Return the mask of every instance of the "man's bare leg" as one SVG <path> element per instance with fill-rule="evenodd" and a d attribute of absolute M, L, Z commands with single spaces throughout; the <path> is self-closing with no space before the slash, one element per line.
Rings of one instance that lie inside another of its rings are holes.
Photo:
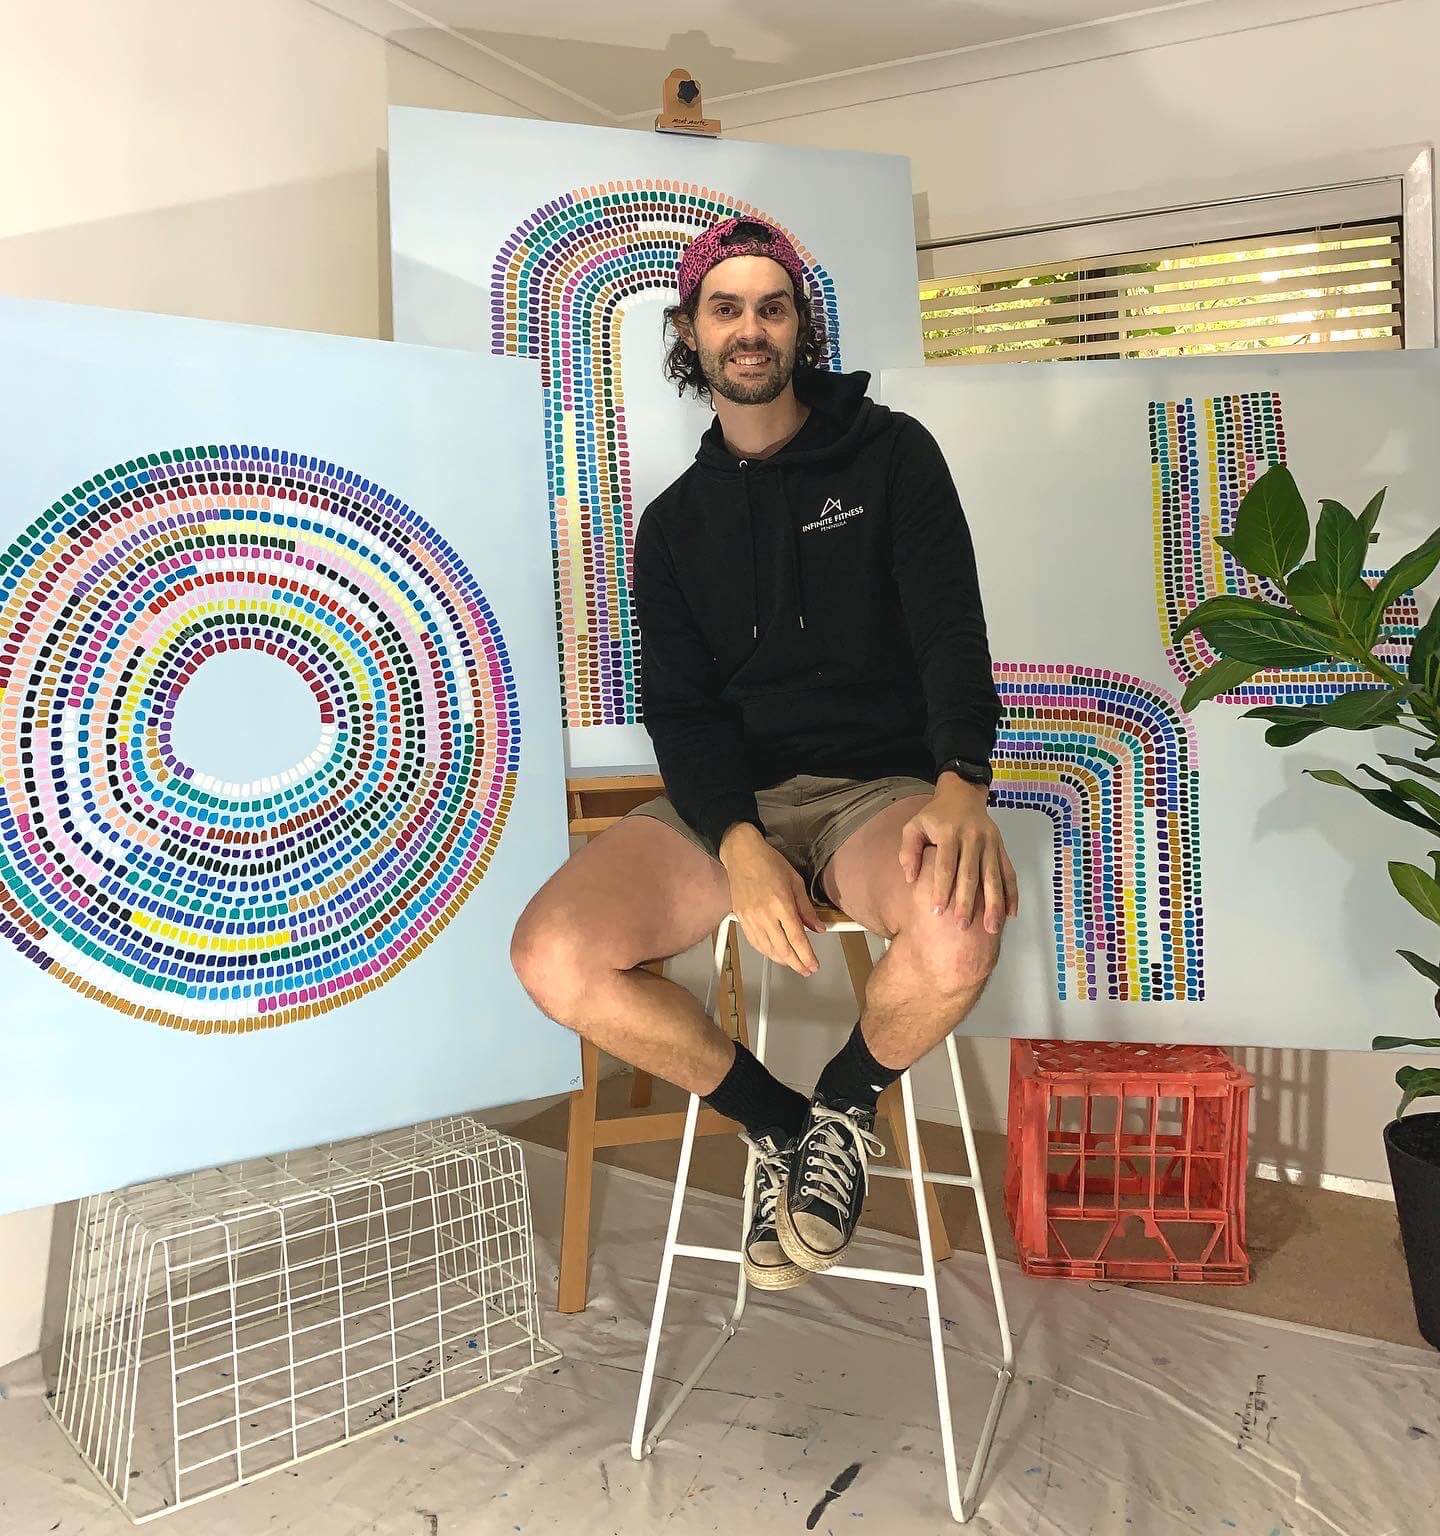
<path fill-rule="evenodd" d="M 977 1002 L 998 958 L 1002 933 L 988 934 L 978 916 L 962 928 L 952 908 L 937 917 L 931 908 L 934 848 L 926 848 L 919 879 L 908 884 L 899 862 L 900 830 L 926 801 L 922 796 L 903 799 L 871 818 L 840 847 L 823 875 L 825 891 L 845 912 L 872 931 L 892 938 L 888 949 L 869 978 L 861 1022 L 863 1038 L 876 1061 L 896 1072 L 908 1068 L 963 1022 Z"/>
<path fill-rule="evenodd" d="M 899 859 L 902 828 L 930 797 L 908 797 L 876 814 L 846 840 L 823 872 L 822 885 L 829 899 L 868 929 L 891 939 L 888 950 L 869 976 L 860 1023 L 820 1074 L 810 1111 L 793 1152 L 784 1197 L 777 1207 L 777 1235 L 783 1254 L 806 1271 L 822 1272 L 841 1261 L 858 1225 L 867 1182 L 867 1158 L 882 1150 L 872 1133 L 877 1102 L 883 1089 L 964 1019 L 980 995 L 997 958 L 1001 935 L 986 933 L 982 920 L 962 927 L 952 908 L 938 915 L 932 910 L 934 846 L 925 849 L 918 880 L 908 883 Z"/>
<path fill-rule="evenodd" d="M 621 820 L 574 854 L 533 897 L 518 922 L 511 943 L 511 964 L 540 1010 L 618 1058 L 697 1094 L 709 1094 L 721 1083 L 735 1058 L 734 1045 L 684 986 L 635 967 L 685 951 L 713 932 L 730 909 L 729 883 L 722 865 L 668 826 L 652 817 L 632 816 Z"/>

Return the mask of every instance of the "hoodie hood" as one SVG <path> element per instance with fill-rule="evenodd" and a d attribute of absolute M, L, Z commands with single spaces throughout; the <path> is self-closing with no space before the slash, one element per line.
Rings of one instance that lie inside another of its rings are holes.
<path fill-rule="evenodd" d="M 812 447 L 802 445 L 811 434 L 809 418 L 793 440 L 767 458 L 741 458 L 726 445 L 718 415 L 702 437 L 694 460 L 698 472 L 725 482 L 736 492 L 736 513 L 746 518 L 748 535 L 751 636 L 758 639 L 759 585 L 750 483 L 753 475 L 772 475 L 785 509 L 784 532 L 790 545 L 798 628 L 805 629 L 805 583 L 793 503 L 786 486 L 801 475 L 850 460 L 867 443 L 886 432 L 892 424 L 892 411 L 865 395 L 871 376 L 866 370 L 844 373 L 802 368 L 791 377 L 796 398 L 823 418 L 824 440 Z"/>
<path fill-rule="evenodd" d="M 784 466 L 806 468 L 847 458 L 864 442 L 886 430 L 892 412 L 868 398 L 865 393 L 871 379 L 870 372 L 835 373 L 827 370 L 801 369 L 792 376 L 795 397 L 825 418 L 831 429 L 826 442 L 816 448 L 795 448 L 795 442 L 806 434 L 803 426 L 796 439 L 766 459 L 743 460 L 727 447 L 718 415 L 702 436 L 694 460 L 706 472 L 726 478 L 740 478 L 744 462 L 752 468 Z"/>

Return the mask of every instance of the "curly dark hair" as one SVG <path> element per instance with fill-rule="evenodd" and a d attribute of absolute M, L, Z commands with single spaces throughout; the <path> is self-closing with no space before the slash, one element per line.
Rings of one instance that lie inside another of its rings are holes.
<path fill-rule="evenodd" d="M 693 389 L 698 399 L 711 401 L 711 391 L 700 363 L 699 355 L 682 338 L 674 322 L 683 315 L 693 332 L 702 284 L 698 284 L 686 303 L 669 306 L 664 310 L 662 335 L 671 337 L 663 365 L 663 376 L 677 385 L 677 394 L 683 396 L 687 388 Z M 798 318 L 798 328 L 794 371 L 815 370 L 823 365 L 829 354 L 829 339 L 807 289 L 801 288 L 793 294 Z M 734 243 L 769 240 L 770 230 L 762 224 L 741 222 L 730 237 Z"/>

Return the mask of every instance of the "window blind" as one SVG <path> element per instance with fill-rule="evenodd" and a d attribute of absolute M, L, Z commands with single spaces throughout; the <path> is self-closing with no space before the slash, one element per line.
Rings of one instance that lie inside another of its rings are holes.
<path fill-rule="evenodd" d="M 923 280 L 919 288 L 926 362 L 945 364 L 1207 354 L 1245 350 L 1335 351 L 1402 347 L 1403 285 L 1402 220 L 1397 216 L 1156 246 L 1093 258 L 1073 258 Z"/>

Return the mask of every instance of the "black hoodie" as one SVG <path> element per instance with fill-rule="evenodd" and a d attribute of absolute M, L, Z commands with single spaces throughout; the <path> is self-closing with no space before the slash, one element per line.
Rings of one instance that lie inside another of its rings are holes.
<path fill-rule="evenodd" d="M 864 778 L 909 774 L 932 781 L 946 760 L 988 761 L 1001 711 L 993 680 L 971 539 L 947 465 L 932 435 L 918 420 L 868 399 L 869 374 L 802 370 L 794 375 L 795 394 L 812 412 L 794 439 L 766 460 L 737 458 L 725 444 L 718 417 L 702 437 L 694 463 L 644 510 L 634 543 L 633 597 L 640 630 L 643 716 L 669 796 L 681 817 L 714 847 L 737 820 L 761 826 L 753 791 L 796 774 Z"/>

